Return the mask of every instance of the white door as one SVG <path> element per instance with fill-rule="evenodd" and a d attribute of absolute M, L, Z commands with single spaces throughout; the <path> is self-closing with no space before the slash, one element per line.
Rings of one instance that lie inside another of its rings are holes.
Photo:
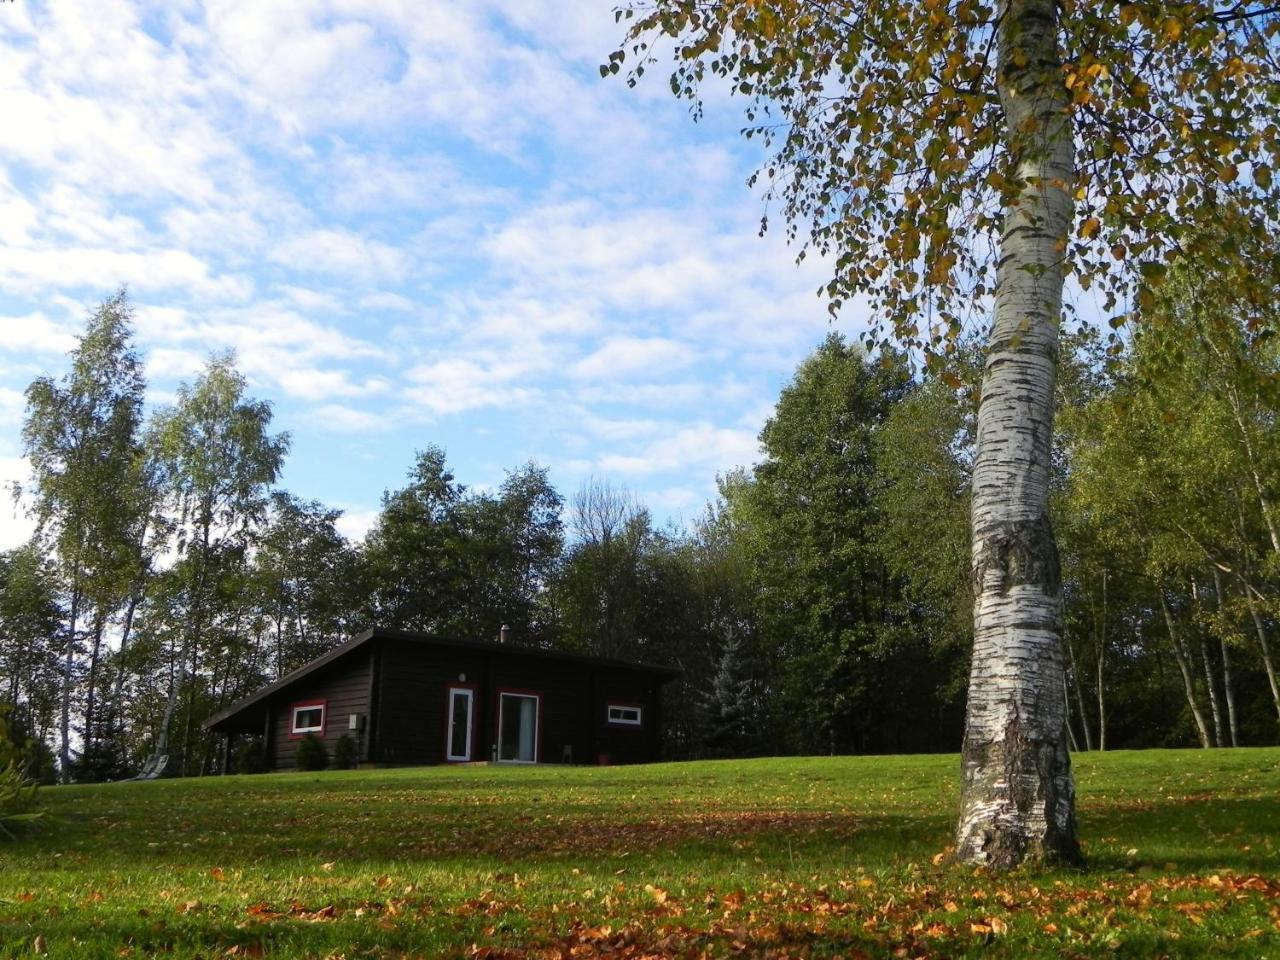
<path fill-rule="evenodd" d="M 471 754 L 474 692 L 466 688 L 450 688 L 448 692 L 448 723 L 446 757 L 447 761 L 471 761 Z"/>

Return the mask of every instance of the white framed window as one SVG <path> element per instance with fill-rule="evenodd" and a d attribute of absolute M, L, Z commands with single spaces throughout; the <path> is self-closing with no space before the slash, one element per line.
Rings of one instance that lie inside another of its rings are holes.
<path fill-rule="evenodd" d="M 607 721 L 611 724 L 638 726 L 642 726 L 642 709 L 639 705 L 611 703 L 607 705 Z"/>
<path fill-rule="evenodd" d="M 291 735 L 304 735 L 310 733 L 323 733 L 325 726 L 325 719 L 326 705 L 324 701 L 292 704 L 292 714 Z"/>
<path fill-rule="evenodd" d="M 520 763 L 537 763 L 538 752 L 541 694 L 503 691 L 499 696 L 498 753 L 497 760 Z"/>

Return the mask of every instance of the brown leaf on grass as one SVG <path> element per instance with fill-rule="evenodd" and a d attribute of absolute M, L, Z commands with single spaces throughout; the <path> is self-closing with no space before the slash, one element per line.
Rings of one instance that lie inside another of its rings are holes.
<path fill-rule="evenodd" d="M 646 884 L 644 888 L 645 892 L 657 903 L 661 905 L 666 903 L 668 899 L 668 892 L 651 884 Z"/>
<path fill-rule="evenodd" d="M 178 912 L 182 914 L 187 914 L 197 910 L 202 906 L 198 900 L 190 900 L 185 902 L 178 908 Z"/>
<path fill-rule="evenodd" d="M 33 952 L 40 955 L 47 953 L 47 947 L 45 937 L 42 935 L 37 935 L 34 939 L 32 946 L 33 948 Z"/>
<path fill-rule="evenodd" d="M 213 880 L 220 882 L 224 879 L 224 871 L 219 867 L 215 867 L 210 870 L 210 875 Z"/>

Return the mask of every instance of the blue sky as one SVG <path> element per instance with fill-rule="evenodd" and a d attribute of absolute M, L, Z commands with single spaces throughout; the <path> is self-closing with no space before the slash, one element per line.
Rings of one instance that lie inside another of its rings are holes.
<path fill-rule="evenodd" d="M 416 449 L 438 443 L 462 483 L 496 486 L 505 470 L 534 458 L 567 497 L 591 475 L 634 490 L 659 518 L 692 519 L 713 492 L 716 473 L 754 460 L 757 435 L 783 382 L 829 328 L 824 303 L 814 293 L 827 276 L 817 257 L 798 266 L 780 234 L 757 237 L 762 201 L 743 184 L 761 156 L 738 136 L 742 104 L 711 90 L 704 121 L 694 125 L 657 70 L 633 90 L 597 70 L 621 36 L 609 3 L 590 0 L 341 0 L 132 4 L 112 0 L 0 3 L 0 90 L 5 132 L 0 141 L 0 482 L 24 476 L 19 436 L 25 384 L 41 372 L 58 372 L 88 309 L 122 283 L 131 289 L 153 400 L 162 403 L 216 351 L 234 349 L 254 395 L 273 402 L 276 426 L 294 437 L 283 486 L 347 511 L 343 531 L 358 537 L 374 517 L 383 490 L 400 486 Z M 25 535 L 25 522 L 6 507 L 0 517 L 0 547 Z M 857 311 L 847 309 L 843 329 L 857 329 Z"/>

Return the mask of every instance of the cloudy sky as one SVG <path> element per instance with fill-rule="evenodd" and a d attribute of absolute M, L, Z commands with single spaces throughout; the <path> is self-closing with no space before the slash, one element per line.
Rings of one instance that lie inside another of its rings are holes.
<path fill-rule="evenodd" d="M 661 70 L 632 91 L 619 79 L 601 80 L 598 66 L 621 37 L 608 0 L 214 0 L 210 3 L 17 0 L 0 4 L 0 481 L 21 478 L 22 390 L 40 372 L 59 373 L 87 310 L 121 284 L 132 292 L 153 401 L 162 403 L 216 351 L 234 349 L 254 395 L 273 402 L 276 426 L 294 437 L 283 485 L 347 511 L 344 530 L 356 536 L 369 524 L 383 491 L 400 485 L 416 449 L 439 443 L 461 482 L 482 487 L 500 483 L 504 470 L 534 458 L 566 496 L 592 475 L 635 490 L 661 518 L 692 518 L 713 491 L 715 474 L 757 456 L 756 436 L 784 380 L 827 330 L 820 262 L 797 267 L 781 236 L 757 237 L 762 202 L 743 185 L 760 156 L 738 137 L 741 105 L 714 94 L 701 124 L 671 97 Z M 25 523 L 5 504 L 0 513 L 0 547 L 20 539 Z"/>

